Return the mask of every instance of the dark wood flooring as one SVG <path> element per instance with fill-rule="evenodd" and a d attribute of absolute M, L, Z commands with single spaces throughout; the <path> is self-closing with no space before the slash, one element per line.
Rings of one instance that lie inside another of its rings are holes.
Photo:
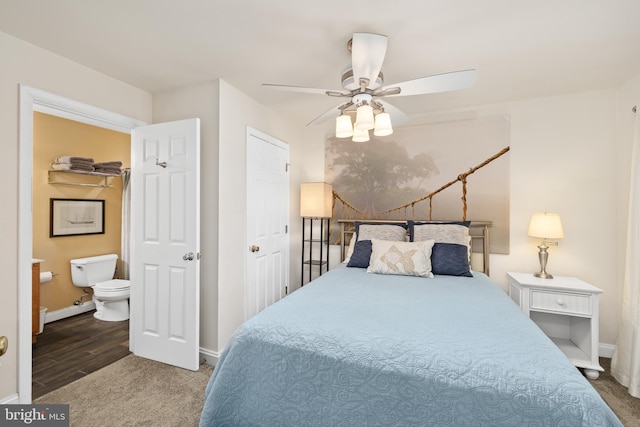
<path fill-rule="evenodd" d="M 33 345 L 32 366 L 32 398 L 34 399 L 63 386 L 116 361 L 129 354 L 129 321 L 109 322 L 95 319 L 92 311 L 45 324 L 42 334 L 37 335 L 37 342 Z"/>

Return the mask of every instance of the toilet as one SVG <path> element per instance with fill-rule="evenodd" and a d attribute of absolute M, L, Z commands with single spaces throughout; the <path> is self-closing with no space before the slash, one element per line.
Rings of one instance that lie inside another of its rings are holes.
<path fill-rule="evenodd" d="M 93 300 L 96 306 L 95 318 L 105 321 L 123 321 L 129 319 L 129 306 L 128 301 L 130 294 L 130 280 L 113 279 L 116 268 L 116 264 L 118 257 L 115 253 L 90 257 L 70 260 L 72 281 L 73 285 L 77 287 L 93 287 Z"/>

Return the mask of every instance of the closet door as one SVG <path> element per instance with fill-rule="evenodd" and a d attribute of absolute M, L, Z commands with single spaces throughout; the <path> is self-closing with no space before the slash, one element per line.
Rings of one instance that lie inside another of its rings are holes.
<path fill-rule="evenodd" d="M 288 232 L 289 212 L 289 147 L 286 143 L 250 128 L 247 131 L 246 153 L 247 163 L 246 171 L 247 183 L 247 241 L 245 287 L 245 320 L 277 301 L 286 295 L 289 284 L 289 236 Z"/>
<path fill-rule="evenodd" d="M 180 121 L 139 127 L 132 132 L 131 218 L 132 225 L 130 276 L 131 280 L 131 310 L 130 333 L 131 350 L 136 355 L 191 370 L 199 370 L 199 287 L 200 217 L 199 153 L 200 147 L 199 118 Z"/>

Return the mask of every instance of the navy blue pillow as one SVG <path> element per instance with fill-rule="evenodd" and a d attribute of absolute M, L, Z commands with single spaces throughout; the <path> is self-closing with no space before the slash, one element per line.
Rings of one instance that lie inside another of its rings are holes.
<path fill-rule="evenodd" d="M 462 245 L 446 243 L 435 243 L 432 249 L 431 260 L 432 268 L 432 272 L 437 275 L 447 275 L 456 276 L 473 277 L 470 271 L 468 260 L 468 248 Z"/>
<path fill-rule="evenodd" d="M 355 244 L 353 253 L 346 267 L 368 268 L 372 252 L 372 240 L 362 240 L 355 243 Z"/>

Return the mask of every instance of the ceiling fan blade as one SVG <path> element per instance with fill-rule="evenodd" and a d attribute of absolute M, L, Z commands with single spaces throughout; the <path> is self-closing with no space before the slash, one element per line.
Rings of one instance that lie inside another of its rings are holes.
<path fill-rule="evenodd" d="M 336 107 L 334 107 L 316 118 L 309 122 L 306 126 L 316 125 L 324 122 L 330 119 L 335 118 L 342 114 L 343 109 L 347 108 L 353 104 L 351 101 Z"/>
<path fill-rule="evenodd" d="M 381 105 L 384 109 L 384 111 L 390 115 L 393 126 L 398 126 L 407 122 L 409 118 L 406 114 L 396 107 L 386 101 L 379 99 L 375 99 L 375 102 Z"/>
<path fill-rule="evenodd" d="M 274 84 L 262 84 L 262 86 L 272 89 L 284 91 L 303 93 L 318 94 L 334 96 L 351 96 L 351 92 L 345 91 L 340 91 L 329 89 L 312 88 L 308 87 L 295 86 Z"/>
<path fill-rule="evenodd" d="M 400 88 L 399 94 L 393 94 L 385 95 L 390 97 L 397 96 L 405 96 L 418 95 L 450 91 L 468 88 L 474 85 L 476 80 L 476 69 L 467 70 L 445 73 L 416 79 L 382 87 L 380 91 L 386 91 L 395 88 Z"/>
<path fill-rule="evenodd" d="M 386 36 L 367 33 L 354 33 L 352 39 L 351 51 L 352 55 L 352 68 L 355 82 L 357 85 L 362 77 L 372 83 L 376 81 L 381 70 L 386 53 L 387 44 L 388 40 Z"/>

